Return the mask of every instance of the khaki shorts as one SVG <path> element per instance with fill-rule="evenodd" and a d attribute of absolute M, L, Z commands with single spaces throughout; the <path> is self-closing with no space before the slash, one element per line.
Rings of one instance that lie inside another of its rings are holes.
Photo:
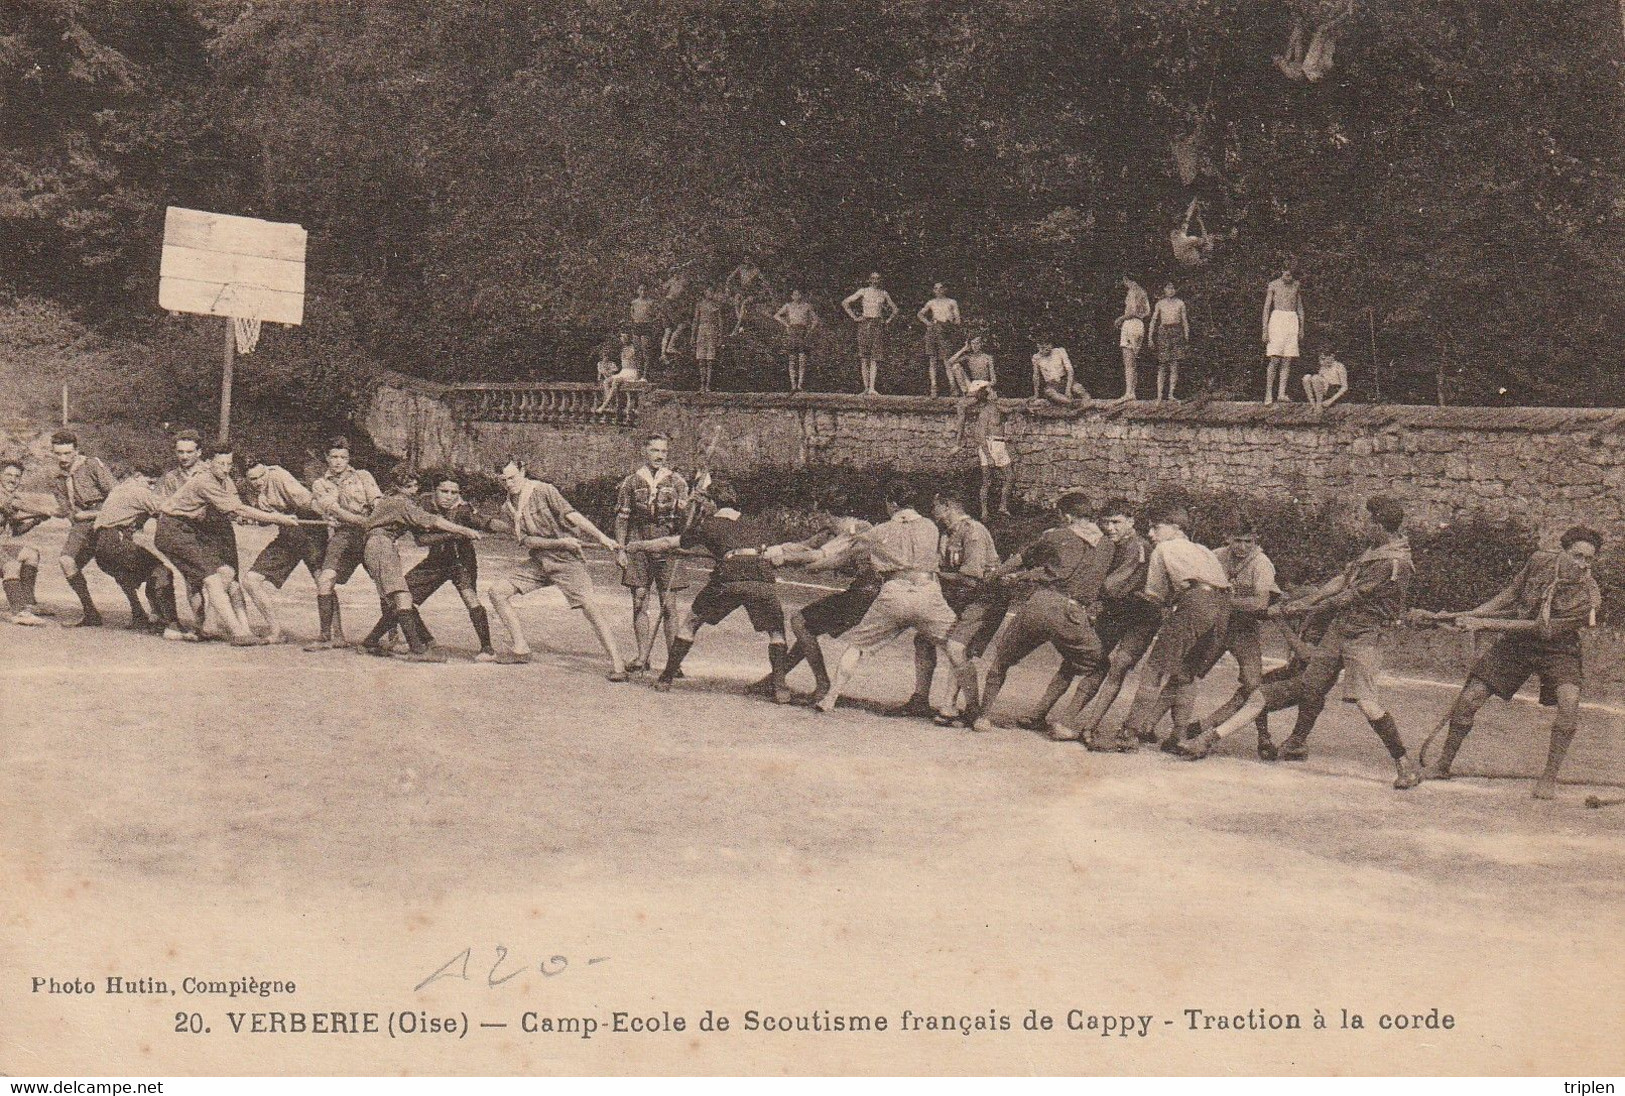
<path fill-rule="evenodd" d="M 77 521 L 70 524 L 69 533 L 59 553 L 60 557 L 72 559 L 76 568 L 82 570 L 94 557 L 96 536 L 93 521 Z"/>
<path fill-rule="evenodd" d="M 978 459 L 981 467 L 1008 468 L 1012 462 L 1006 443 L 1003 439 L 989 438 L 978 447 Z"/>
<path fill-rule="evenodd" d="M 884 646 L 911 629 L 935 643 L 942 644 L 958 619 L 944 599 L 940 585 L 935 580 L 891 579 L 882 584 L 880 591 L 862 620 L 844 635 L 848 645 L 865 652 Z"/>
<path fill-rule="evenodd" d="M 363 567 L 375 583 L 380 597 L 386 600 L 395 595 L 409 592 L 403 565 L 396 543 L 388 533 L 376 533 L 368 537 L 363 548 Z"/>
<path fill-rule="evenodd" d="M 584 561 L 578 558 L 564 559 L 533 555 L 527 562 L 501 580 L 522 596 L 548 586 L 556 587 L 564 596 L 570 608 L 580 608 L 585 604 L 593 589 L 592 581 Z"/>
<path fill-rule="evenodd" d="M 1378 678 L 1382 671 L 1383 655 L 1381 646 L 1372 638 L 1344 643 L 1342 650 L 1344 701 L 1352 703 L 1365 702 L 1378 707 L 1384 707 L 1377 685 Z"/>
<path fill-rule="evenodd" d="M 1138 318 L 1131 318 L 1124 321 L 1120 330 L 1120 347 L 1139 350 L 1144 346 L 1145 338 L 1145 326 L 1144 321 Z"/>

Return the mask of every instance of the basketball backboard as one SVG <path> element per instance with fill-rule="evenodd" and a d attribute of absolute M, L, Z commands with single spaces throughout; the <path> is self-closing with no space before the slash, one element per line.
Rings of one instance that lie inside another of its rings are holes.
<path fill-rule="evenodd" d="M 169 311 L 252 319 L 295 325 L 302 323 L 307 232 L 301 226 L 170 206 L 167 211 L 160 275 L 159 305 Z"/>

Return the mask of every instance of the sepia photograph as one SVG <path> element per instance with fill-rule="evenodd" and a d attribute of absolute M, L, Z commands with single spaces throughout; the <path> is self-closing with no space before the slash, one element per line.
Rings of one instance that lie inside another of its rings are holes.
<path fill-rule="evenodd" d="M 1625 178 L 1625 2 L 1555 0 L 3 0 L 0 17 L 0 1073 L 21 1093 L 17 1079 L 125 1078 L 137 1094 L 183 1078 L 837 1077 L 1558 1078 L 1605 1096 L 1625 1068 Z"/>

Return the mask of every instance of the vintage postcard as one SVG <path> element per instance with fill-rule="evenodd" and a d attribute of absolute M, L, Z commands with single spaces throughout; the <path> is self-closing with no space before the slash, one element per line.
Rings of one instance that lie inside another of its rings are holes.
<path fill-rule="evenodd" d="M 1584 1082 L 1625 1073 L 1618 963 L 1625 932 L 1625 390 L 1614 370 L 1625 328 L 1625 170 L 1619 10 L 1573 0 L 1462 6 L 1437 0 L 1000 0 L 963 4 L 183 0 L 118 4 L 33 0 L 0 13 L 0 887 L 0 1072 L 10 1077 L 673 1075 L 1558 1076 Z"/>

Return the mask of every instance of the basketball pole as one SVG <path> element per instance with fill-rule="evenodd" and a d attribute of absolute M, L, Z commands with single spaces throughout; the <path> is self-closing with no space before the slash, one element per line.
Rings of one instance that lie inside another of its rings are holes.
<path fill-rule="evenodd" d="M 230 438 L 232 391 L 235 351 L 235 335 L 233 319 L 229 316 L 223 318 L 225 338 L 221 392 L 220 419 L 218 442 L 223 445 L 229 444 Z"/>

